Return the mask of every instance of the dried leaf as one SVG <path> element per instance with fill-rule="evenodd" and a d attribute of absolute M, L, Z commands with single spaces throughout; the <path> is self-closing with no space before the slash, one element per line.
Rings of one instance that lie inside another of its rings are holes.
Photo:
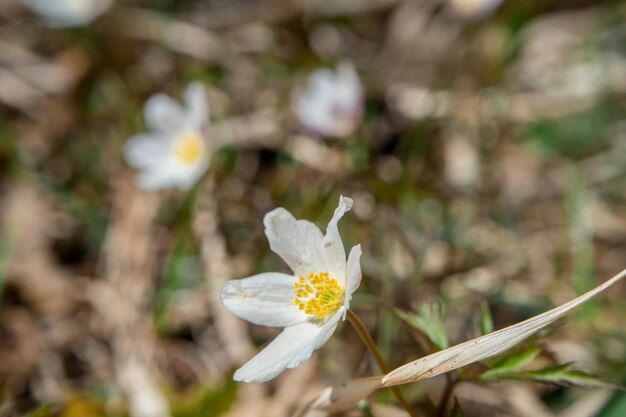
<path fill-rule="evenodd" d="M 605 290 L 625 277 L 626 269 L 604 283 L 585 294 L 565 304 L 522 322 L 430 355 L 404 365 L 385 375 L 349 381 L 332 387 L 327 388 L 314 399 L 303 406 L 294 416 L 301 417 L 315 417 L 345 410 L 354 406 L 361 399 L 382 388 L 413 382 L 433 377 L 459 368 L 468 364 L 495 356 L 507 350 L 568 313 L 581 304 Z"/>
<path fill-rule="evenodd" d="M 626 276 L 626 269 L 625 269 L 601 285 L 579 297 L 558 307 L 519 323 L 430 355 L 409 363 L 396 369 L 385 376 L 382 381 L 385 386 L 393 386 L 417 381 L 437 376 L 464 366 L 499 354 L 509 349 L 543 328 L 572 311 L 576 307 L 602 292 Z"/>
<path fill-rule="evenodd" d="M 326 388 L 311 401 L 305 405 L 302 409 L 294 414 L 298 417 L 306 417 L 316 415 L 315 411 L 322 411 L 326 413 L 330 413 L 342 411 L 350 408 L 357 404 L 359 400 L 368 396 L 382 387 L 382 376 L 375 376 L 373 377 L 363 378 L 349 381 L 330 387 Z"/>

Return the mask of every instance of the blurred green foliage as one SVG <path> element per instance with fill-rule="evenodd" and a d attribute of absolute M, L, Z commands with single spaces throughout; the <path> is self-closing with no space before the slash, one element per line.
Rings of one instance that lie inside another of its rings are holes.
<path fill-rule="evenodd" d="M 230 379 L 226 379 L 221 385 L 199 387 L 186 394 L 171 394 L 170 399 L 172 406 L 172 417 L 218 417 L 231 408 L 236 398 L 239 384 Z"/>
<path fill-rule="evenodd" d="M 534 148 L 548 156 L 559 156 L 575 160 L 581 159 L 607 149 L 609 143 L 611 126 L 623 118 L 620 104 L 614 101 L 607 99 L 587 110 L 557 119 L 535 121 L 528 124 L 520 129 L 520 137 L 526 141 Z"/>
<path fill-rule="evenodd" d="M 626 393 L 616 393 L 603 409 L 597 414 L 597 417 L 623 417 L 626 413 Z"/>
<path fill-rule="evenodd" d="M 419 306 L 418 313 L 407 313 L 397 308 L 393 309 L 394 313 L 407 324 L 424 335 L 431 344 L 434 351 L 446 349 L 449 345 L 444 324 L 444 314 L 442 304 L 437 302 L 429 304 L 423 304 Z"/>

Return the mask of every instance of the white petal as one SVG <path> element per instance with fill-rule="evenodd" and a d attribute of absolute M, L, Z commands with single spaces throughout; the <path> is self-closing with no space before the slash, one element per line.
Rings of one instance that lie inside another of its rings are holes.
<path fill-rule="evenodd" d="M 204 167 L 190 166 L 183 166 L 170 158 L 161 163 L 143 169 L 138 176 L 137 185 L 141 188 L 150 191 L 171 188 L 177 188 L 182 191 L 190 189 L 202 176 L 206 170 L 206 163 Z"/>
<path fill-rule="evenodd" d="M 310 272 L 318 273 L 329 271 L 321 251 L 323 235 L 319 229 L 311 222 L 304 220 L 296 220 L 285 208 L 276 208 L 267 214 L 264 219 L 265 231 L 271 249 L 282 258 L 297 276 L 305 276 Z"/>
<path fill-rule="evenodd" d="M 45 19 L 48 26 L 55 27 L 68 27 L 81 26 L 89 23 L 108 8 L 111 2 L 110 0 L 94 0 L 90 1 L 70 0 L 22 0 L 26 5 Z"/>
<path fill-rule="evenodd" d="M 341 86 L 352 100 L 359 98 L 362 94 L 362 89 L 360 81 L 357 73 L 351 63 L 343 62 L 339 67 L 337 71 L 337 85 Z"/>
<path fill-rule="evenodd" d="M 314 96 L 307 94 L 297 98 L 295 104 L 295 111 L 301 124 L 305 127 L 313 131 L 324 135 L 328 135 L 332 133 L 332 128 L 334 125 L 334 119 L 330 111 L 332 104 L 327 101 L 322 97 Z"/>
<path fill-rule="evenodd" d="M 135 135 L 130 138 L 125 145 L 123 151 L 124 158 L 129 165 L 139 169 L 151 166 L 160 163 L 169 156 L 169 141 L 164 137 L 157 134 L 144 133 Z"/>
<path fill-rule="evenodd" d="M 346 258 L 345 251 L 337 226 L 338 221 L 342 218 L 345 213 L 351 209 L 353 202 L 350 198 L 340 196 L 338 207 L 335 209 L 334 214 L 328 225 L 327 230 L 322 242 L 324 255 L 329 269 L 330 276 L 338 280 L 341 286 L 345 288 L 346 270 Z"/>
<path fill-rule="evenodd" d="M 187 166 L 183 165 L 177 163 L 177 169 L 176 167 L 177 175 L 176 186 L 181 190 L 187 190 L 194 186 L 207 170 L 210 162 L 208 156 L 204 157 L 198 162 L 191 166 Z"/>
<path fill-rule="evenodd" d="M 186 191 L 192 188 L 198 181 L 202 176 L 203 172 L 197 171 L 192 171 L 192 175 L 179 176 L 175 182 L 175 187 L 182 191 Z"/>
<path fill-rule="evenodd" d="M 340 308 L 329 321 L 320 326 L 311 322 L 307 322 L 287 328 L 263 350 L 235 372 L 234 377 L 235 381 L 252 382 L 264 382 L 275 377 L 286 369 L 293 369 L 309 359 L 313 351 L 320 347 L 329 340 L 336 328 L 339 320 L 343 315 L 344 309 Z"/>
<path fill-rule="evenodd" d="M 205 88 L 200 82 L 193 82 L 186 88 L 185 95 L 185 103 L 187 115 L 187 121 L 190 127 L 200 130 L 206 124 L 209 119 L 208 101 Z"/>
<path fill-rule="evenodd" d="M 309 359 L 315 347 L 316 341 L 321 332 L 322 328 L 310 322 L 306 322 L 294 326 L 285 328 L 279 335 L 258 354 L 249 361 L 242 367 L 235 372 L 234 377 L 235 381 L 250 382 L 265 382 L 275 377 L 289 367 L 293 368 L 299 365 L 300 363 Z"/>
<path fill-rule="evenodd" d="M 172 172 L 165 167 L 160 168 L 158 167 L 151 167 L 143 170 L 139 173 L 136 180 L 136 184 L 138 187 L 147 191 L 155 191 L 174 187 L 176 184 L 176 179 L 172 174 Z"/>
<path fill-rule="evenodd" d="M 324 324 L 316 340 L 315 349 L 319 348 L 327 342 L 335 331 L 339 321 L 345 314 L 347 308 L 341 307 L 329 321 Z"/>
<path fill-rule="evenodd" d="M 346 113 L 343 117 L 351 116 L 355 117 L 360 114 L 362 105 L 363 93 L 361 85 L 358 76 L 356 72 L 351 64 L 344 64 L 339 67 L 337 74 L 337 79 L 335 87 L 336 95 L 336 100 L 340 108 Z"/>
<path fill-rule="evenodd" d="M 356 290 L 360 284 L 362 276 L 360 262 L 360 258 L 362 253 L 360 245 L 357 245 L 352 248 L 348 257 L 347 266 L 347 273 L 345 293 L 345 300 L 344 305 L 346 309 L 349 309 L 349 305 L 352 295 Z"/>
<path fill-rule="evenodd" d="M 336 74 L 331 70 L 325 68 L 321 68 L 314 71 L 310 76 L 308 82 L 308 92 L 313 93 L 320 93 L 324 95 L 331 93 L 335 85 L 336 79 Z"/>
<path fill-rule="evenodd" d="M 260 325 L 276 327 L 286 327 L 301 323 L 307 320 L 307 316 L 298 309 L 292 302 L 294 298 L 293 285 L 296 280 L 295 276 L 279 273 L 263 273 L 244 279 L 227 281 L 221 293 L 222 302 L 232 313 L 245 320 Z"/>
<path fill-rule="evenodd" d="M 171 134 L 175 134 L 184 129 L 186 124 L 186 114 L 183 108 L 175 101 L 170 97 L 162 93 L 158 93 L 150 97 L 145 104 L 144 109 L 144 116 L 147 126 L 151 129 L 161 133 Z"/>
<path fill-rule="evenodd" d="M 309 78 L 306 91 L 294 100 L 295 111 L 301 123 L 306 127 L 323 135 L 333 137 L 345 137 L 353 131 L 362 113 L 363 90 L 356 72 L 351 64 L 343 62 L 335 72 L 327 69 L 320 69 L 313 72 Z"/>
<path fill-rule="evenodd" d="M 333 72 L 327 69 L 318 69 L 311 74 L 305 91 L 295 98 L 294 105 L 295 111 L 301 123 L 307 128 L 325 135 L 332 135 L 334 127 L 334 117 L 332 113 L 335 91 L 334 85 L 335 75 Z"/>

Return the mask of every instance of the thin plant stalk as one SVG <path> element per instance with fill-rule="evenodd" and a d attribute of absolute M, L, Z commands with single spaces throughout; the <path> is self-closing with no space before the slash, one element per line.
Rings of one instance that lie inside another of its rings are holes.
<path fill-rule="evenodd" d="M 449 374 L 446 374 L 446 386 L 438 407 L 437 416 L 440 417 L 447 417 L 448 413 L 448 405 L 452 396 L 454 389 L 459 381 L 460 380 L 456 379 Z"/>
<path fill-rule="evenodd" d="M 382 372 L 386 374 L 391 370 L 389 366 L 386 362 L 376 344 L 364 325 L 358 317 L 352 310 L 347 310 L 347 317 L 374 358 Z M 396 387 L 391 387 L 392 392 L 403 407 L 412 417 L 420 417 L 403 396 L 399 389 Z"/>

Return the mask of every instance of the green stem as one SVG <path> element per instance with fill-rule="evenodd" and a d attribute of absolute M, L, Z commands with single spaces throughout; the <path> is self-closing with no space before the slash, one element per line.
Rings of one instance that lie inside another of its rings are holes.
<path fill-rule="evenodd" d="M 385 374 L 389 373 L 391 369 L 387 364 L 376 344 L 362 322 L 355 313 L 348 309 L 347 314 L 347 318 L 354 327 L 358 334 L 373 356 L 382 372 Z M 392 392 L 403 407 L 412 417 L 420 417 L 405 399 L 400 391 L 397 387 L 391 387 Z"/>

